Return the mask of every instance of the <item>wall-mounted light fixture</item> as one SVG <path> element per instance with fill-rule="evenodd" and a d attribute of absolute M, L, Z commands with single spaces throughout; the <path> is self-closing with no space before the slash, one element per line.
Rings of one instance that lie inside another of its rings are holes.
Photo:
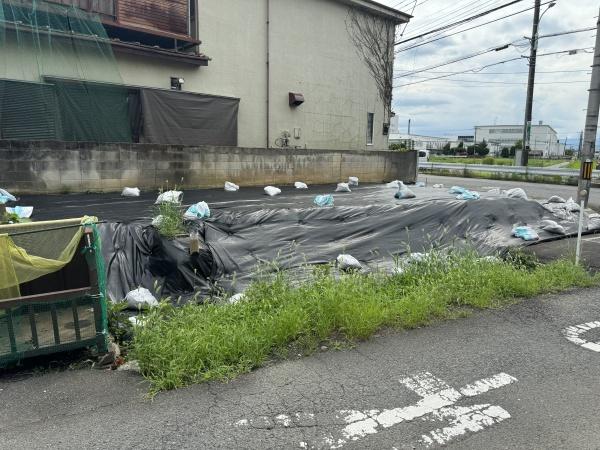
<path fill-rule="evenodd" d="M 297 107 L 303 104 L 305 101 L 303 94 L 299 93 L 294 93 L 290 92 L 289 95 L 289 103 L 290 107 Z"/>

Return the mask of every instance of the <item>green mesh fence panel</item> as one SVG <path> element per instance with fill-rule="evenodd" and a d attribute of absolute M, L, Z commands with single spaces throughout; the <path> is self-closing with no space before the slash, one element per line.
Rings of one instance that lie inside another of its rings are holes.
<path fill-rule="evenodd" d="M 128 107 L 128 92 L 124 87 L 110 41 L 98 15 L 89 13 L 76 7 L 37 0 L 0 0 L 0 113 L 0 137 L 19 139 L 57 139 L 73 141 L 114 142 L 131 142 L 131 128 Z"/>

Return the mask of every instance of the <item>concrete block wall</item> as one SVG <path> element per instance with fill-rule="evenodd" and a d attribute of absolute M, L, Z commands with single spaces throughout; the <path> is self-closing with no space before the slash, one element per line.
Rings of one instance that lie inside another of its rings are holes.
<path fill-rule="evenodd" d="M 98 191 L 103 192 L 120 191 L 124 186 L 155 189 L 176 184 L 184 188 L 220 188 L 226 180 L 244 186 L 287 185 L 299 180 L 311 184 L 326 184 L 344 181 L 350 176 L 358 176 L 362 182 L 380 182 L 398 179 L 409 182 L 415 181 L 417 174 L 417 152 L 321 150 L 245 148 L 205 146 L 191 147 L 145 144 L 104 144 L 49 141 L 16 141 L 0 140 L 0 187 L 19 194 L 38 193 L 53 193 Z"/>

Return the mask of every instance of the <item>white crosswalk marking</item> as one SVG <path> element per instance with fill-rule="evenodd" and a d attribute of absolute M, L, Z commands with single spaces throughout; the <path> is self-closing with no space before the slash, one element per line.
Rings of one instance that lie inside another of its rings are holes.
<path fill-rule="evenodd" d="M 571 342 L 576 344 L 586 349 L 591 350 L 595 352 L 600 352 L 600 342 L 589 342 L 581 337 L 581 335 L 591 330 L 595 329 L 600 328 L 600 321 L 595 321 L 573 326 L 566 327 L 563 331 L 563 335 Z"/>
<path fill-rule="evenodd" d="M 510 418 L 510 414 L 501 407 L 487 404 L 463 407 L 455 406 L 456 402 L 463 398 L 474 397 L 516 382 L 516 378 L 504 373 L 498 374 L 492 377 L 479 380 L 458 390 L 428 372 L 424 372 L 399 380 L 402 384 L 423 398 L 415 404 L 410 406 L 380 411 L 376 410 L 362 411 L 348 410 L 339 412 L 338 417 L 347 424 L 342 431 L 340 436 L 327 436 L 322 444 L 332 449 L 340 448 L 349 442 L 358 440 L 404 422 L 409 422 L 419 418 L 449 422 L 449 426 L 431 431 L 421 437 L 420 443 L 424 445 L 445 444 L 451 440 L 470 432 L 477 432 Z"/>

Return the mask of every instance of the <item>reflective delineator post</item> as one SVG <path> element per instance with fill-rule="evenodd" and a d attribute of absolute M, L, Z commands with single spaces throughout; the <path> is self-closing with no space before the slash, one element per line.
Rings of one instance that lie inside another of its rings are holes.
<path fill-rule="evenodd" d="M 580 263 L 581 255 L 582 238 L 583 226 L 585 210 L 585 198 L 587 198 L 587 193 L 585 190 L 580 193 L 582 199 L 580 205 L 580 213 L 579 218 L 578 233 L 576 253 L 576 262 L 577 266 Z"/>

